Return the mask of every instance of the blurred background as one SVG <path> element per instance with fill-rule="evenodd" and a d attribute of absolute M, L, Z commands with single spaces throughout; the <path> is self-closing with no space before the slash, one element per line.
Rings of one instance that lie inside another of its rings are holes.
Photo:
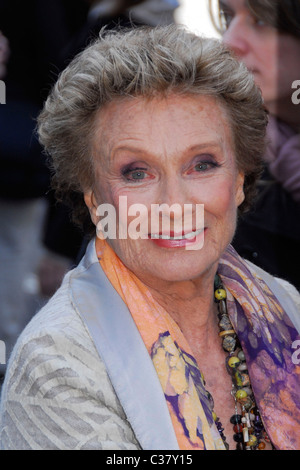
<path fill-rule="evenodd" d="M 182 24 L 186 25 L 190 30 L 197 34 L 201 35 L 205 35 L 209 37 L 214 37 L 218 38 L 220 36 L 215 29 L 211 21 L 209 14 L 208 4 L 207 0 L 180 0 L 180 5 L 175 12 L 175 21 Z"/>

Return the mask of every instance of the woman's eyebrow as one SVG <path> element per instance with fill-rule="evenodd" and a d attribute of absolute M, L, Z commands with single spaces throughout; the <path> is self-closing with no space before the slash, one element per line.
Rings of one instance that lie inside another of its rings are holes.
<path fill-rule="evenodd" d="M 206 148 L 214 149 L 218 150 L 223 149 L 223 145 L 221 140 L 221 143 L 218 139 L 218 141 L 210 141 L 199 144 L 197 144 L 189 148 L 188 150 L 194 151 L 197 150 L 202 150 Z"/>

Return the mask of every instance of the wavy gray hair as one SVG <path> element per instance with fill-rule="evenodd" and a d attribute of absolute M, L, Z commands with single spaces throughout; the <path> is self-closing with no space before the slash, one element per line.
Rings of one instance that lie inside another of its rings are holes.
<path fill-rule="evenodd" d="M 95 116 L 104 105 L 120 97 L 151 97 L 172 92 L 183 94 L 210 95 L 219 100 L 227 110 L 232 130 L 237 166 L 245 175 L 245 200 L 240 208 L 243 212 L 248 208 L 254 194 L 256 181 L 261 171 L 262 156 L 265 148 L 265 134 L 267 123 L 267 114 L 264 108 L 261 94 L 248 71 L 218 40 L 199 37 L 177 24 L 154 28 L 145 27 L 116 32 L 100 31 L 100 37 L 77 56 L 62 73 L 50 94 L 38 119 L 38 130 L 40 141 L 49 155 L 53 173 L 53 186 L 59 199 L 72 206 L 74 220 L 82 225 L 88 221 L 87 229 L 95 230 L 84 202 L 83 192 L 93 186 L 93 157 L 91 149 L 95 130 Z"/>

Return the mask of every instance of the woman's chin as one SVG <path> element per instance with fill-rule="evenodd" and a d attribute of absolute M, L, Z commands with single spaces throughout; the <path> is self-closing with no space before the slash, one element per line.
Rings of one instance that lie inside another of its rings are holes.
<path fill-rule="evenodd" d="M 152 259 L 152 262 L 146 263 L 140 268 L 139 272 L 136 272 L 137 276 L 147 282 L 147 279 L 151 280 L 151 284 L 155 283 L 159 285 L 164 282 L 169 283 L 178 283 L 192 281 L 199 279 L 201 279 L 204 274 L 210 271 L 214 274 L 216 263 L 212 260 L 210 261 L 198 255 L 198 256 L 193 252 L 189 252 L 190 256 L 181 256 L 178 252 L 176 256 L 167 258 L 165 257 L 156 260 Z"/>

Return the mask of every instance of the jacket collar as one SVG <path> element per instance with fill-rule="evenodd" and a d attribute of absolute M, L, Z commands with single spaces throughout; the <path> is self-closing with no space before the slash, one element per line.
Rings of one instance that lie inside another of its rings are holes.
<path fill-rule="evenodd" d="M 86 325 L 93 340 L 100 357 L 104 362 L 112 384 L 142 449 L 147 450 L 175 450 L 179 449 L 166 402 L 165 397 L 151 359 L 128 309 L 105 275 L 97 258 L 95 247 L 95 240 L 89 243 L 86 253 L 77 269 L 73 271 L 70 280 L 71 293 L 74 304 L 77 311 Z"/>

